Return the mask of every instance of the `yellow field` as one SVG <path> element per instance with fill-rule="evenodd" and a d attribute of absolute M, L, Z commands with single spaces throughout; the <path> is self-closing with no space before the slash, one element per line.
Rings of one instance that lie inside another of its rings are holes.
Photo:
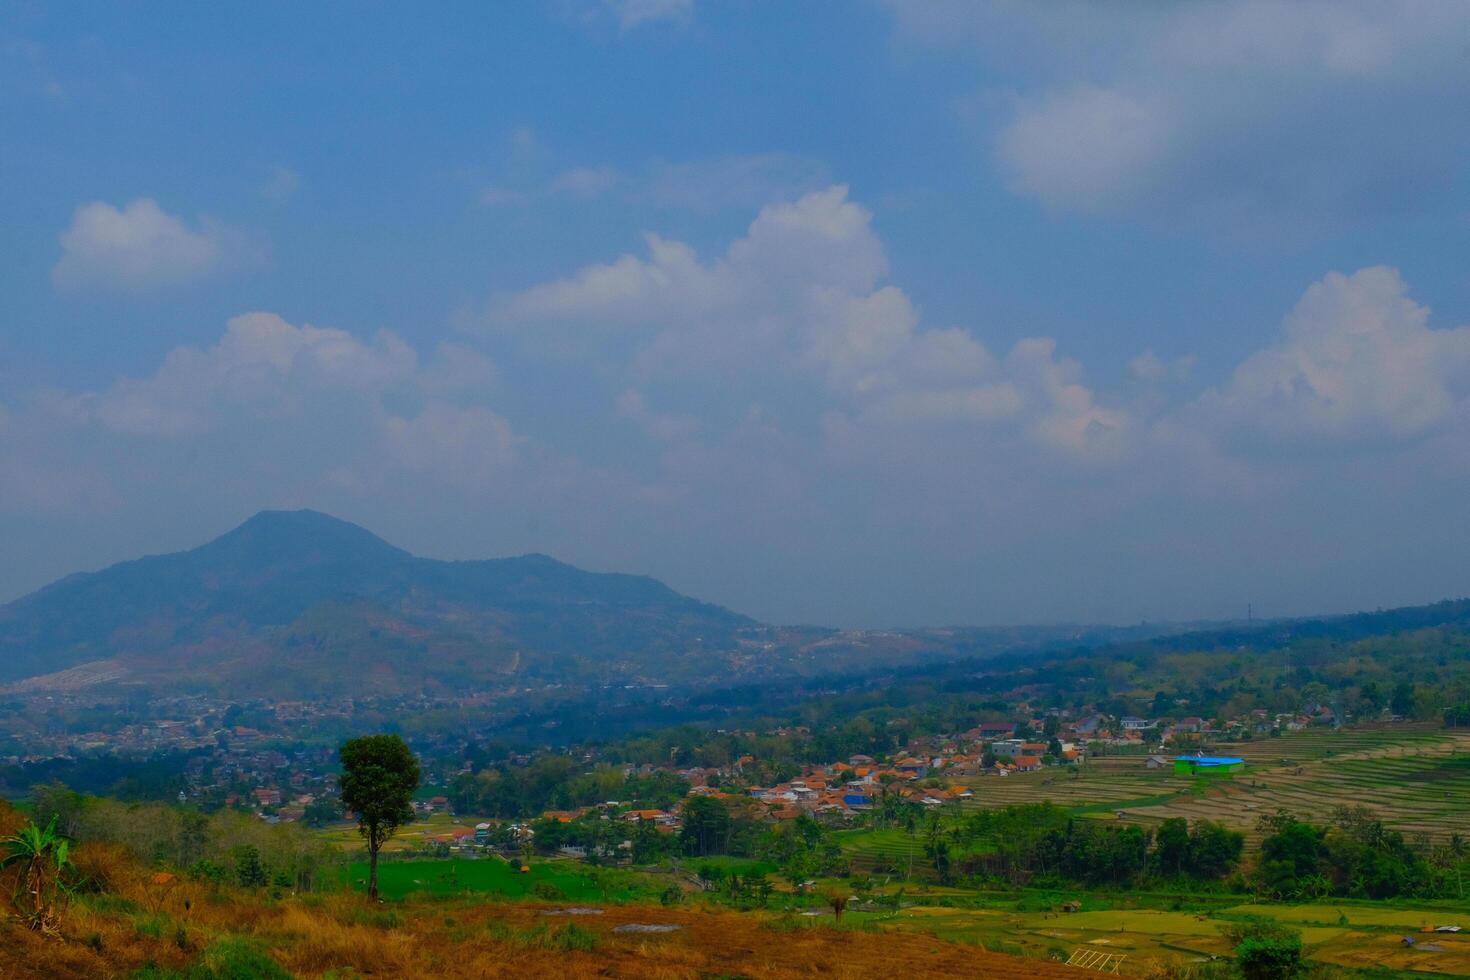
<path fill-rule="evenodd" d="M 1434 909 L 1375 908 L 1363 906 L 1247 906 L 1223 910 L 1216 916 L 1153 910 L 1121 910 L 1072 913 L 1047 912 L 1013 913 L 1000 911 L 918 907 L 907 909 L 882 923 L 887 929 L 924 931 L 946 939 L 974 943 L 1032 957 L 1063 957 L 1082 947 L 1124 955 L 1121 972 L 1127 976 L 1145 973 L 1158 962 L 1188 963 L 1231 954 L 1222 931 L 1229 919 L 1250 916 L 1275 917 L 1295 924 L 1327 922 L 1332 925 L 1304 925 L 1302 931 L 1308 959 L 1352 968 L 1378 966 L 1445 976 L 1470 976 L 1470 935 L 1420 933 L 1421 924 L 1459 924 L 1470 928 L 1470 916 Z M 1440 949 L 1405 948 L 1401 937 L 1412 934 L 1418 947 L 1428 944 Z M 1345 916 L 1347 925 L 1335 924 Z"/>

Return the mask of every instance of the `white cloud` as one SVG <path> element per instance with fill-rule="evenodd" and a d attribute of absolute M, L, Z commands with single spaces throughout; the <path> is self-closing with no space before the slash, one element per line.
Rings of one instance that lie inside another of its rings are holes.
<path fill-rule="evenodd" d="M 1015 190 L 1057 209 L 1125 213 L 1172 221 L 1185 220 L 1229 233 L 1289 228 L 1298 234 L 1317 226 L 1356 221 L 1374 213 L 1412 211 L 1453 187 L 1459 174 L 1453 163 L 1470 151 L 1470 136 L 1459 121 L 1470 92 L 1470 18 L 1460 0 L 1320 0 L 1111 5 L 1074 2 L 1020 4 L 1002 0 L 885 0 L 903 36 L 920 43 L 977 52 L 986 70 L 987 88 L 960 101 L 970 108 L 1001 171 Z"/>
<path fill-rule="evenodd" d="M 571 200 L 581 202 L 609 198 L 647 208 L 691 211 L 706 214 L 735 209 L 755 209 L 773 200 L 791 199 L 831 185 L 829 169 L 819 161 L 785 152 L 733 154 L 681 161 L 654 158 L 637 167 L 622 169 L 608 164 L 565 166 L 526 129 L 518 142 L 514 136 L 504 162 L 490 181 L 476 186 L 477 203 L 489 207 L 520 207 Z"/>
<path fill-rule="evenodd" d="M 1130 374 L 1137 380 L 1151 382 L 1167 380 L 1178 382 L 1188 381 L 1191 376 L 1198 359 L 1196 355 L 1184 355 L 1170 359 L 1164 359 L 1154 352 L 1152 348 L 1148 348 L 1130 360 L 1128 366 Z"/>
<path fill-rule="evenodd" d="M 277 165 L 271 168 L 270 174 L 260 187 L 260 194 L 267 201 L 276 204 L 282 204 L 294 197 L 300 188 L 301 180 L 299 173 L 288 167 Z"/>
<path fill-rule="evenodd" d="M 620 393 L 615 402 L 615 409 L 618 415 L 639 425 L 649 437 L 664 441 L 680 439 L 695 433 L 700 428 L 698 420 L 689 415 L 663 414 L 651 411 L 642 393 L 636 389 L 629 388 Z"/>
<path fill-rule="evenodd" d="M 1373 266 L 1348 275 L 1334 272 L 1311 286 L 1285 320 L 1280 340 L 1239 364 L 1226 386 L 1205 394 L 1200 405 L 1217 423 L 1280 439 L 1345 440 L 1401 439 L 1425 433 L 1448 421 L 1470 392 L 1470 327 L 1440 330 L 1429 328 L 1429 310 L 1410 299 L 1398 270 Z"/>
<path fill-rule="evenodd" d="M 227 234 L 221 227 L 205 221 L 198 229 L 189 229 L 181 219 L 167 213 L 153 199 L 139 198 L 120 209 L 105 202 L 94 202 L 77 207 L 70 225 L 60 236 L 62 254 L 51 273 L 57 287 L 142 289 L 179 284 L 203 278 L 217 269 L 224 257 Z"/>
<path fill-rule="evenodd" d="M 420 376 L 426 390 L 436 393 L 484 392 L 498 381 L 498 371 L 492 359 L 476 350 L 459 343 L 446 342 L 439 344 Z"/>
<path fill-rule="evenodd" d="M 385 332 L 367 344 L 342 330 L 305 325 L 297 327 L 270 313 L 250 313 L 231 319 L 221 340 L 211 348 L 180 347 L 170 352 L 153 375 L 139 379 L 123 379 L 101 392 L 79 395 L 72 400 L 74 412 L 114 431 L 134 435 L 169 435 L 206 432 L 224 415 L 241 412 L 275 418 L 295 411 L 308 393 L 327 391 L 378 392 L 413 378 L 417 369 L 417 355 L 399 339 Z"/>
<path fill-rule="evenodd" d="M 744 237 L 733 242 L 724 256 L 704 264 L 690 245 L 646 233 L 647 258 L 627 254 L 612 262 L 588 266 L 570 278 L 552 281 L 498 299 L 489 307 L 489 322 L 502 327 L 520 327 L 543 321 L 592 321 L 599 325 L 654 325 L 670 319 L 708 317 L 739 309 L 769 309 L 790 302 L 792 294 L 823 286 L 855 291 L 870 287 L 887 268 L 880 243 L 871 231 L 868 211 L 846 200 L 847 188 L 837 186 L 790 203 L 764 207 Z"/>
<path fill-rule="evenodd" d="M 392 489 L 422 499 L 443 491 L 479 492 L 498 487 L 517 468 L 525 441 L 489 402 L 496 383 L 494 363 L 463 343 L 443 343 L 423 357 L 387 330 L 366 339 L 337 328 L 291 324 L 274 313 L 256 312 L 234 317 L 212 345 L 179 347 L 167 353 L 152 372 L 87 391 L 28 390 L 0 413 L 0 515 L 33 512 L 93 512 L 143 506 L 155 496 L 202 494 L 212 500 L 230 498 L 249 509 L 269 500 L 292 502 L 345 492 L 363 498 Z"/>
<path fill-rule="evenodd" d="M 626 31 L 642 25 L 665 21 L 686 22 L 692 18 L 694 11 L 694 0 L 604 0 L 605 6 L 617 19 L 621 28 Z"/>
<path fill-rule="evenodd" d="M 507 421 L 502 416 L 483 406 L 460 407 L 440 401 L 432 401 L 412 418 L 389 416 L 384 423 L 387 446 L 393 458 L 416 471 L 429 473 L 439 480 L 466 487 L 488 486 L 501 479 L 514 459 L 518 439 Z"/>
<path fill-rule="evenodd" d="M 1085 87 L 1021 101 L 1013 120 L 998 136 L 999 153 L 1016 189 L 1034 195 L 1050 205 L 1090 210 L 1130 200 L 1145 188 L 1150 175 L 1168 149 L 1170 127 L 1164 107 L 1114 90 Z"/>
<path fill-rule="evenodd" d="M 691 246 L 648 234 L 648 257 L 628 255 L 494 301 L 487 322 L 514 335 L 537 336 L 554 330 L 594 347 L 611 332 L 636 339 L 633 371 L 646 379 L 675 380 L 699 374 L 727 380 L 741 370 L 815 377 L 827 395 L 866 424 L 995 423 L 1011 420 L 1040 443 L 1060 451 L 1097 455 L 1103 446 L 1116 447 L 1129 423 L 1124 411 L 1101 407 L 1080 380 L 1080 366 L 1054 357 L 1055 343 L 1045 339 L 1024 340 L 1000 362 L 967 330 L 923 328 L 918 310 L 899 287 L 882 284 L 888 262 L 867 210 L 849 199 L 846 188 L 838 185 L 762 209 L 746 231 L 719 256 L 703 262 Z M 628 418 L 647 412 L 637 391 L 619 406 Z"/>

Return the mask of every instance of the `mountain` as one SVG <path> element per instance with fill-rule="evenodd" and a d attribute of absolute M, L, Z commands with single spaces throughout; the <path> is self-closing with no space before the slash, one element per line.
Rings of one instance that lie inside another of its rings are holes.
<path fill-rule="evenodd" d="M 262 512 L 228 533 L 194 550 L 125 562 L 95 573 L 73 575 L 0 608 L 0 684 L 64 687 L 106 682 L 250 695 L 301 696 L 432 691 L 518 682 L 629 683 L 693 680 L 747 659 L 739 634 L 759 624 L 734 612 L 683 596 L 650 577 L 587 572 L 540 554 L 478 561 L 441 561 L 415 557 L 355 525 L 312 511 Z"/>

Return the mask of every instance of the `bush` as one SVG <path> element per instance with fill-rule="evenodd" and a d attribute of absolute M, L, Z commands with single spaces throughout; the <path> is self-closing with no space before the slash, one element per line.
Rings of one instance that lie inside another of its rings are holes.
<path fill-rule="evenodd" d="M 200 859 L 189 866 L 186 873 L 192 879 L 216 885 L 224 885 L 230 876 L 229 870 L 217 863 L 206 859 Z"/>
<path fill-rule="evenodd" d="M 558 929 L 548 931 L 546 948 L 562 951 L 590 951 L 598 945 L 600 938 L 597 933 L 571 922 Z"/>
<path fill-rule="evenodd" d="M 240 937 L 228 936 L 219 939 L 209 945 L 197 961 L 182 971 L 167 970 L 151 964 L 134 974 L 135 980 L 291 980 L 291 975 L 253 943 Z"/>
<path fill-rule="evenodd" d="M 403 925 L 403 918 L 399 913 L 391 909 L 365 908 L 353 908 L 347 917 L 352 924 L 384 930 L 398 928 Z"/>
<path fill-rule="evenodd" d="M 1301 931 L 1270 920 L 1253 920 L 1244 924 L 1228 927 L 1224 933 L 1234 945 L 1238 966 L 1245 980 L 1290 980 L 1303 972 Z"/>

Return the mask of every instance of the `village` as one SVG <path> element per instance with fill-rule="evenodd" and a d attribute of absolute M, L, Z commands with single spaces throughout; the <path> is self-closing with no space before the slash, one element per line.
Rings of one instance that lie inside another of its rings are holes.
<path fill-rule="evenodd" d="M 1299 731 L 1316 722 L 1326 730 L 1331 716 L 1253 714 L 1233 724 L 1218 727 L 1189 715 L 1173 720 L 1129 716 L 1113 718 L 1094 713 L 1069 721 L 1057 713 L 1016 722 L 990 720 L 953 735 L 915 736 L 899 752 L 883 758 L 858 753 L 843 760 L 803 765 L 790 777 L 766 783 L 759 776 L 771 768 L 749 754 L 725 766 L 624 765 L 622 773 L 628 780 L 673 777 L 685 788 L 683 797 L 664 807 L 644 806 L 629 800 L 605 800 L 567 809 L 545 809 L 518 819 L 477 819 L 468 805 L 456 806 L 456 793 L 436 791 L 413 804 L 425 823 L 403 829 L 399 842 L 408 849 L 469 857 L 491 849 L 509 856 L 531 847 L 573 858 L 587 857 L 585 844 L 561 843 L 564 833 L 555 828 L 592 820 L 626 829 L 597 834 L 626 858 L 640 825 L 662 835 L 680 834 L 691 800 L 717 800 L 730 812 L 769 826 L 805 818 L 831 829 L 850 829 L 870 824 L 883 806 L 921 812 L 984 801 L 990 780 L 1047 770 L 1076 773 L 1092 757 L 1194 776 L 1231 774 L 1243 766 L 1240 758 L 1203 755 L 1210 742 L 1234 740 L 1283 731 Z M 805 734 L 801 728 L 777 728 L 761 734 L 783 736 Z M 753 739 L 756 731 L 729 733 Z"/>
<path fill-rule="evenodd" d="M 697 796 L 721 800 L 764 822 L 792 821 L 804 815 L 833 826 L 853 826 L 885 799 L 930 808 L 971 801 L 984 793 L 982 778 L 1001 778 L 1048 769 L 1072 770 L 1099 756 L 1136 756 L 1140 767 L 1172 766 L 1174 755 L 1197 754 L 1214 743 L 1334 724 L 1332 709 L 1322 706 L 1310 714 L 1270 714 L 1262 709 L 1227 721 L 1188 716 L 1107 715 L 1099 712 L 1031 711 L 1019 703 L 1013 720 L 983 720 L 960 732 L 908 736 L 900 750 L 878 757 L 863 754 L 804 764 L 774 780 L 769 762 L 746 754 L 725 765 L 624 764 L 625 778 L 672 777 L 683 788 L 684 798 L 660 807 L 633 805 L 639 801 L 596 801 L 572 808 L 523 812 L 518 820 L 503 817 L 422 837 L 422 845 L 470 852 L 491 840 L 529 839 L 534 819 L 567 823 L 594 812 L 627 821 L 646 821 L 660 833 L 679 833 L 686 801 Z M 108 729 L 30 732 L 23 740 L 26 753 L 0 756 L 0 773 L 33 775 L 91 757 L 164 760 L 177 768 L 168 797 L 206 811 L 229 809 L 251 812 L 266 823 L 304 821 L 316 827 L 339 821 L 333 732 L 359 712 L 385 708 L 378 703 L 259 700 L 240 704 L 202 697 L 153 701 L 137 714 L 154 716 Z M 457 759 L 464 747 L 449 740 L 426 737 L 413 742 L 424 764 L 425 782 L 415 806 L 421 815 L 473 813 L 474 805 L 453 792 L 455 780 L 470 774 L 473 766 Z M 803 727 L 782 727 L 765 731 L 716 732 L 744 738 L 803 736 Z M 50 711 L 77 710 L 77 696 L 44 695 Z M 596 748 L 564 750 L 586 768 L 602 764 Z M 508 765 L 524 765 L 552 751 L 511 753 Z M 422 700 L 396 708 L 442 709 L 447 702 Z"/>

